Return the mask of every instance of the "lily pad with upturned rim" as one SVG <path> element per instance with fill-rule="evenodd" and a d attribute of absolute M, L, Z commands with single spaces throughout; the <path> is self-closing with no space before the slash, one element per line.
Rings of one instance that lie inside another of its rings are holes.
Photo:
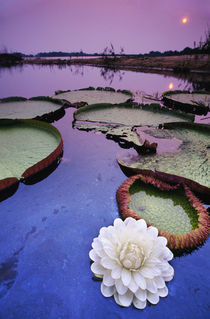
<path fill-rule="evenodd" d="M 191 93 L 188 91 L 168 91 L 163 93 L 163 101 L 166 106 L 186 112 L 202 115 L 202 114 L 206 115 L 210 110 L 210 92 L 200 91 L 197 92 L 195 91 Z"/>
<path fill-rule="evenodd" d="M 169 123 L 164 125 L 164 129 L 147 129 L 145 132 L 156 138 L 176 138 L 182 141 L 182 143 L 176 152 L 172 153 L 157 154 L 141 156 L 137 156 L 125 161 L 122 159 L 118 159 L 118 162 L 121 168 L 127 176 L 138 174 L 146 170 L 150 174 L 167 182 L 172 183 L 182 182 L 188 184 L 193 190 L 197 194 L 204 196 L 205 200 L 209 201 L 210 195 L 209 173 L 210 167 L 209 161 L 210 155 L 209 143 L 210 131 L 210 127 L 206 125 L 190 123 Z"/>
<path fill-rule="evenodd" d="M 121 90 L 115 91 L 115 89 L 107 87 L 108 88 L 100 88 L 100 87 L 96 89 L 92 87 L 83 89 L 75 90 L 70 90 L 62 91 L 60 90 L 55 92 L 55 98 L 63 100 L 66 104 L 69 104 L 69 106 L 76 107 L 78 102 L 84 102 L 88 104 L 109 103 L 119 104 L 120 103 L 125 103 L 131 100 L 133 96 L 131 92 L 126 90 Z"/>
<path fill-rule="evenodd" d="M 167 238 L 169 248 L 176 250 L 192 249 L 202 244 L 207 239 L 209 228 L 209 218 L 206 210 L 199 200 L 195 196 L 187 185 L 181 185 L 179 184 L 172 186 L 161 181 L 156 178 L 145 176 L 139 174 L 128 178 L 119 188 L 117 192 L 117 199 L 119 211 L 123 218 L 132 217 L 136 219 L 144 218 L 149 226 L 152 225 L 158 228 L 160 236 L 163 236 Z"/>
<path fill-rule="evenodd" d="M 14 183 L 18 183 L 20 181 L 26 182 L 36 176 L 51 165 L 58 160 L 62 153 L 63 149 L 63 143 L 62 138 L 58 130 L 50 124 L 33 120 L 0 120 L 0 194 L 5 191 L 5 189 L 10 188 Z"/>
<path fill-rule="evenodd" d="M 28 99 L 21 97 L 11 97 L 0 99 L 0 119 L 33 119 L 46 121 L 51 122 L 58 119 L 62 117 L 65 113 L 62 100 L 57 99 L 53 99 L 49 97 L 41 96 L 33 97 Z"/>
<path fill-rule="evenodd" d="M 160 104 L 141 105 L 136 103 L 120 104 L 108 104 L 103 103 L 101 104 L 97 104 L 85 106 L 79 109 L 74 112 L 74 119 L 77 121 L 81 121 L 96 122 L 114 124 L 130 126 L 157 126 L 160 124 L 168 122 L 193 121 L 194 120 L 194 116 L 175 111 L 171 111 L 166 108 L 160 107 Z"/>

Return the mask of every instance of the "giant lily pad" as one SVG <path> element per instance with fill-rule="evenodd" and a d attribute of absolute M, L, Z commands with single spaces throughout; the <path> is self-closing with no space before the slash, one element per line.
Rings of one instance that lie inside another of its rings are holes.
<path fill-rule="evenodd" d="M 57 159 L 61 156 L 63 148 L 63 143 L 62 138 L 58 130 L 54 127 L 47 123 L 31 120 L 0 120 L 0 194 L 12 185 L 21 181 L 27 182 L 27 181 L 40 174 L 51 165 L 55 162 L 57 163 Z"/>
<path fill-rule="evenodd" d="M 61 118 L 65 113 L 62 101 L 58 99 L 53 99 L 49 97 L 36 97 L 28 99 L 21 97 L 11 97 L 9 98 L 0 99 L 0 119 L 33 119 L 44 120 L 50 122 L 54 121 L 53 120 Z"/>
<path fill-rule="evenodd" d="M 210 108 L 210 92 L 193 92 L 191 93 L 187 91 L 168 91 L 163 94 L 163 100 L 164 104 L 170 107 L 175 109 L 179 109 L 182 111 L 197 114 L 205 114 L 205 115 L 209 112 Z"/>
<path fill-rule="evenodd" d="M 199 200 L 195 197 L 190 189 L 187 185 L 182 185 L 178 184 L 174 186 L 164 183 L 155 178 L 141 175 L 135 175 L 126 180 L 120 187 L 117 192 L 117 199 L 120 213 L 124 219 L 130 216 L 136 219 L 144 218 L 148 225 L 152 225 L 158 228 L 159 232 L 159 235 L 167 237 L 168 245 L 171 249 L 181 250 L 194 248 L 204 242 L 208 235 L 209 227 L 209 222 L 208 213 Z"/>
<path fill-rule="evenodd" d="M 71 91 L 72 90 L 64 91 L 56 91 L 56 96 L 55 94 L 56 99 L 61 99 L 73 106 L 75 106 L 74 104 L 78 102 L 86 102 L 86 104 L 108 103 L 116 103 L 114 104 L 122 103 L 126 102 L 132 98 L 132 93 L 129 91 L 125 90 L 121 90 L 115 91 L 115 89 L 107 87 L 107 88 L 100 88 L 95 89 L 92 87 L 89 88 Z"/>
<path fill-rule="evenodd" d="M 166 152 L 160 154 L 158 153 L 151 155 L 137 156 L 125 159 L 118 159 L 118 162 L 125 173 L 128 176 L 140 173 L 146 169 L 149 173 L 169 182 L 178 182 L 187 183 L 196 192 L 203 194 L 210 198 L 209 162 L 210 150 L 209 146 L 210 128 L 208 125 L 195 124 L 189 123 L 169 123 L 164 125 L 164 129 L 148 129 L 144 131 L 152 137 L 159 138 L 163 141 L 169 138 L 175 138 L 182 141 L 178 148 L 174 153 L 165 151 Z"/>
<path fill-rule="evenodd" d="M 90 105 L 83 107 L 79 109 L 74 112 L 74 119 L 78 121 L 100 122 L 104 123 L 108 123 L 131 126 L 157 126 L 162 123 L 170 122 L 185 121 L 193 121 L 194 117 L 189 115 L 174 111 L 171 111 L 165 108 L 161 108 L 159 104 L 142 105 L 136 104 L 138 103 L 120 104 L 116 105 L 112 104 L 104 104 L 98 104 Z"/>

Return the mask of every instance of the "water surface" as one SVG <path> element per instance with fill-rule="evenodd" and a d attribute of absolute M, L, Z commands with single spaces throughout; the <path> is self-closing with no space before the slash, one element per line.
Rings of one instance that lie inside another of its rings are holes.
<path fill-rule="evenodd" d="M 119 71 L 115 73 L 110 71 L 103 73 L 101 68 L 99 68 L 88 66 L 68 66 L 64 67 L 54 66 L 23 65 L 23 67 L 1 68 L 0 71 L 0 97 L 16 96 L 23 96 L 28 98 L 32 96 L 43 95 L 53 95 L 55 90 L 72 90 L 90 86 L 96 87 L 101 86 L 105 87 L 110 85 L 116 89 L 127 89 L 133 91 L 142 91 L 148 94 L 161 93 L 169 89 L 170 83 L 173 83 L 173 89 L 184 89 L 192 86 L 186 81 L 169 76 L 165 76 L 158 74 L 145 73 L 128 71 Z"/>
<path fill-rule="evenodd" d="M 88 255 L 93 238 L 97 236 L 101 227 L 111 225 L 114 219 L 119 216 L 115 196 L 117 189 L 126 178 L 120 169 L 116 161 L 116 154 L 120 151 L 120 147 L 112 141 L 105 139 L 104 135 L 72 129 L 73 109 L 68 109 L 65 116 L 54 124 L 61 132 L 64 142 L 64 155 L 60 165 L 52 174 L 42 181 L 33 185 L 20 184 L 16 193 L 11 197 L 0 203 L 0 318 L 5 319 L 72 319 L 120 319 L 159 318 L 163 319 L 188 318 L 204 319 L 209 317 L 209 241 L 202 247 L 189 255 L 174 259 L 171 263 L 175 270 L 175 278 L 168 284 L 169 292 L 168 298 L 162 298 L 157 306 L 148 306 L 145 310 L 141 311 L 131 307 L 125 309 L 118 306 L 112 298 L 104 298 L 100 291 L 100 282 L 93 281 L 90 269 L 90 260 Z M 107 86 L 107 82 L 100 76 L 100 69 L 85 67 L 78 71 L 74 70 L 33 66 L 28 65 L 19 70 L 15 68 L 0 70 L 0 97 L 15 95 L 30 97 L 36 95 L 52 95 L 55 89 L 73 89 L 90 86 Z M 126 72 L 123 79 L 113 78 L 112 86 L 116 88 L 139 90 L 144 90 L 149 93 L 157 91 L 161 92 L 167 89 L 168 83 L 172 80 L 178 86 L 177 80 L 157 75 Z"/>

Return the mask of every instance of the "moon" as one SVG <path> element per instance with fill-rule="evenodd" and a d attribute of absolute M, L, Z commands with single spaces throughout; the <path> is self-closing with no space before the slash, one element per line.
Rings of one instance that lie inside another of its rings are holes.
<path fill-rule="evenodd" d="M 171 91 L 172 88 L 173 90 L 174 84 L 171 82 L 168 87 Z"/>
<path fill-rule="evenodd" d="M 182 21 L 183 24 L 186 24 L 188 22 L 188 18 L 187 17 L 183 17 L 181 21 Z"/>

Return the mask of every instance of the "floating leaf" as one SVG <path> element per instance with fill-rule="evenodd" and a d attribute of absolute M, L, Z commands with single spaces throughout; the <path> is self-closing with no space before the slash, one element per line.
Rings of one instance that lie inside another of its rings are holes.
<path fill-rule="evenodd" d="M 203 243 L 207 239 L 209 228 L 209 222 L 208 213 L 201 203 L 194 195 L 188 186 L 179 184 L 172 186 L 152 177 L 141 175 L 135 175 L 126 180 L 120 187 L 117 192 L 117 199 L 119 210 L 123 218 L 132 217 L 136 219 L 142 218 L 150 225 L 157 227 L 159 231 L 159 235 L 167 237 L 168 242 L 168 246 L 172 249 L 180 250 L 185 249 L 191 249 Z"/>
<path fill-rule="evenodd" d="M 113 140 L 116 142 L 118 142 L 121 147 L 125 148 L 129 148 L 135 146 L 135 145 L 140 146 L 143 144 L 140 142 L 138 134 L 135 132 L 131 126 L 123 126 L 104 124 L 100 124 L 86 123 L 88 122 L 81 123 L 75 122 L 72 126 L 80 130 L 91 131 L 93 130 L 95 133 L 100 132 L 104 134 L 106 134 L 106 138 L 109 139 Z"/>
<path fill-rule="evenodd" d="M 78 121 L 82 121 L 97 122 L 122 125 L 131 126 L 157 126 L 162 123 L 170 122 L 185 121 L 193 121 L 194 117 L 180 112 L 171 111 L 165 108 L 161 108 L 159 104 L 141 105 L 136 103 L 120 104 L 116 105 L 112 104 L 104 104 L 98 104 L 90 105 L 83 107 L 79 109 L 74 112 L 74 119 Z"/>
<path fill-rule="evenodd" d="M 64 91 L 55 91 L 56 95 L 54 96 L 58 99 L 61 99 L 73 106 L 74 106 L 75 103 L 80 102 L 85 102 L 88 104 L 109 103 L 113 103 L 117 104 L 120 103 L 124 103 L 131 99 L 133 94 L 129 91 L 125 90 L 120 90 L 116 91 L 112 88 L 107 87 L 107 88 L 100 88 L 95 89 L 92 87 L 89 88 L 71 91 L 70 90 Z"/>
<path fill-rule="evenodd" d="M 9 187 L 14 183 L 17 183 L 18 180 L 23 181 L 27 181 L 37 178 L 39 174 L 43 173 L 43 170 L 49 168 L 55 161 L 57 165 L 57 159 L 62 155 L 63 143 L 62 138 L 58 130 L 54 127 L 47 123 L 31 120 L 0 120 L 0 196 L 2 191 Z"/>
<path fill-rule="evenodd" d="M 62 101 L 57 99 L 53 99 L 49 97 L 35 97 L 28 99 L 20 97 L 12 97 L 0 99 L 0 119 L 34 119 L 43 120 L 49 122 L 51 122 L 60 118 L 65 114 Z"/>
<path fill-rule="evenodd" d="M 191 93 L 187 91 L 168 91 L 164 93 L 163 94 L 163 100 L 164 104 L 172 108 L 181 110 L 182 111 L 191 113 L 196 114 L 203 114 L 205 115 L 209 112 L 210 108 L 210 92 L 193 92 Z"/>
<path fill-rule="evenodd" d="M 133 157 L 127 160 L 118 159 L 118 162 L 125 173 L 128 176 L 140 173 L 144 170 L 153 171 L 157 177 L 170 182 L 183 182 L 188 184 L 196 192 L 205 194 L 208 198 L 210 194 L 209 166 L 210 150 L 209 145 L 210 127 L 206 125 L 187 123 L 169 123 L 164 125 L 164 129 L 147 129 L 144 131 L 152 137 L 159 138 L 163 142 L 165 138 L 175 138 L 182 141 L 177 151 L 173 153 L 165 151 L 165 153 Z M 182 177 L 181 179 L 176 177 L 178 176 Z"/>

